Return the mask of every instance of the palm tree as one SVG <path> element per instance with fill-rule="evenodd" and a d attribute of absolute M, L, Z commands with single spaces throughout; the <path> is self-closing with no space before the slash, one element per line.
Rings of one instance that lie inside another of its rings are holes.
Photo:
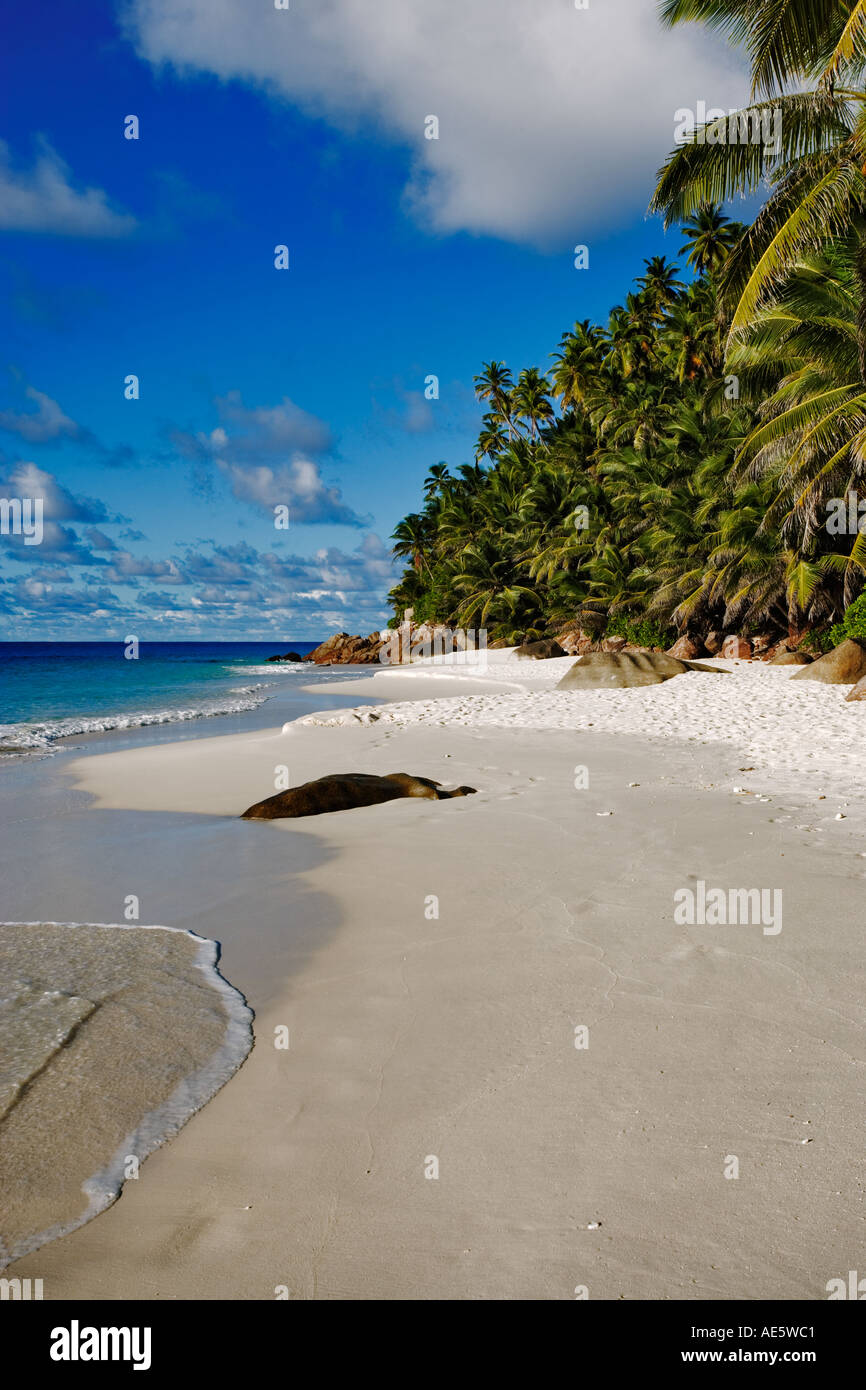
<path fill-rule="evenodd" d="M 391 537 L 396 543 L 392 549 L 395 556 L 408 556 L 414 569 L 419 572 L 426 567 L 429 573 L 430 567 L 426 559 L 426 553 L 430 543 L 429 525 L 426 518 L 417 513 L 411 513 L 399 522 Z"/>
<path fill-rule="evenodd" d="M 866 61 L 866 6 L 862 0 L 662 0 L 660 8 L 662 22 L 670 26 L 686 21 L 701 21 L 725 34 L 733 45 L 745 47 L 751 60 L 753 97 L 757 92 L 768 94 L 784 91 L 792 79 L 830 79 L 844 69 L 853 77 L 860 73 Z"/>
<path fill-rule="evenodd" d="M 509 556 L 488 536 L 482 535 L 467 544 L 461 556 L 461 573 L 456 585 L 463 596 L 457 614 L 460 626 L 486 628 L 490 623 L 506 624 L 513 629 L 531 627 L 540 615 L 540 597 L 537 589 L 515 577 Z"/>
<path fill-rule="evenodd" d="M 735 347 L 729 362 L 753 396 L 763 395 L 770 384 L 770 396 L 760 405 L 759 418 L 740 452 L 739 465 L 755 476 L 769 478 L 775 486 L 770 513 L 789 545 L 816 558 L 832 587 L 832 576 L 841 574 L 846 598 L 861 583 L 866 565 L 866 536 L 830 538 L 825 527 L 828 498 L 866 494 L 866 392 L 859 377 L 857 280 L 851 263 L 857 248 L 842 242 L 803 263 L 776 304 L 758 313 L 750 333 Z"/>
<path fill-rule="evenodd" d="M 659 321 L 663 320 L 665 312 L 685 287 L 683 283 L 677 279 L 678 268 L 661 255 L 645 260 L 645 274 L 638 281 L 642 294 L 643 301 L 649 308 L 651 314 Z"/>
<path fill-rule="evenodd" d="M 478 399 L 490 401 L 492 415 L 502 421 L 508 429 L 509 439 L 513 438 L 511 395 L 514 388 L 511 374 L 505 363 L 493 361 L 483 364 L 483 372 L 474 378 L 475 394 Z"/>
<path fill-rule="evenodd" d="M 554 410 L 549 398 L 550 386 L 547 378 L 534 366 L 521 371 L 512 395 L 512 406 L 516 417 L 528 420 L 530 425 L 530 437 L 533 442 L 537 439 L 539 421 L 547 421 L 553 418 Z"/>
<path fill-rule="evenodd" d="M 429 501 L 435 498 L 438 494 L 447 492 L 447 485 L 451 480 L 447 464 L 441 462 L 431 466 L 430 470 L 424 485 L 425 498 Z"/>
<path fill-rule="evenodd" d="M 599 378 L 602 367 L 602 352 L 605 339 L 604 330 L 585 319 L 575 324 L 573 330 L 563 335 L 557 352 L 551 354 L 555 363 L 553 374 L 553 392 L 560 397 L 562 410 L 572 410 L 584 401 L 588 390 Z"/>
<path fill-rule="evenodd" d="M 717 374 L 721 368 L 723 355 L 718 332 L 715 297 L 707 291 L 705 283 L 700 281 L 694 284 L 670 306 L 661 326 L 662 336 L 671 358 L 677 381 L 682 383 Z"/>
<path fill-rule="evenodd" d="M 662 174 L 654 203 L 676 217 L 696 200 L 755 189 L 759 177 L 768 176 L 772 192 L 754 227 L 730 253 L 719 278 L 723 293 L 734 308 L 728 342 L 728 368 L 770 395 L 740 454 L 739 465 L 773 484 L 766 529 L 776 525 L 790 548 L 783 568 L 790 604 L 813 618 L 845 597 L 862 585 L 866 554 L 860 535 L 843 546 L 828 544 L 821 508 L 827 497 L 863 487 L 866 432 L 866 94 L 862 87 L 866 39 L 866 6 L 851 0 L 837 3 L 763 0 L 744 8 L 729 0 L 665 4 L 667 19 L 703 18 L 748 43 L 753 61 L 753 88 L 772 93 L 800 79 L 819 83 L 810 91 L 774 96 L 783 123 L 772 151 L 759 145 L 712 143 L 688 145 L 672 156 Z M 713 122 L 703 136 L 719 135 L 722 122 Z M 851 85 L 837 90 L 836 79 L 843 72 Z"/>
<path fill-rule="evenodd" d="M 475 452 L 476 461 L 486 457 L 493 459 L 505 448 L 508 438 L 501 417 L 491 412 L 483 416 L 481 429 L 478 439 Z"/>
<path fill-rule="evenodd" d="M 792 93 L 778 88 L 813 75 L 817 67 L 832 60 L 845 34 L 845 20 L 860 8 L 849 0 L 732 0 L 665 0 L 662 15 L 671 24 L 685 18 L 704 18 L 715 27 L 727 29 L 751 48 L 754 85 L 776 92 L 769 101 L 753 102 L 734 118 L 724 117 L 707 123 L 669 157 L 660 174 L 651 209 L 664 212 L 667 225 L 695 215 L 704 205 L 771 188 L 770 194 L 754 225 L 727 257 L 721 286 L 724 299 L 733 307 L 730 329 L 733 336 L 747 329 L 756 310 L 770 299 L 804 254 L 822 249 L 828 240 L 855 231 L 863 248 L 856 261 L 864 308 L 859 334 L 860 373 L 866 383 L 866 141 L 866 91 L 852 88 L 837 90 L 830 78 L 811 90 Z M 863 67 L 866 34 L 855 30 L 847 38 L 853 54 L 845 66 L 852 71 Z M 743 137 L 744 133 L 761 132 L 767 119 L 773 121 L 774 143 Z"/>
<path fill-rule="evenodd" d="M 683 224 L 685 240 L 679 254 L 687 256 L 687 263 L 701 276 L 717 271 L 723 265 L 729 254 L 746 229 L 742 224 L 734 222 L 723 214 L 720 205 L 713 203 L 707 203 L 700 206 Z"/>

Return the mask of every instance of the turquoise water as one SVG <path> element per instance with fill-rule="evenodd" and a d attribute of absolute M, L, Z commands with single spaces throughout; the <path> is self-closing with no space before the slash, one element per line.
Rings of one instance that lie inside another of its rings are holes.
<path fill-rule="evenodd" d="M 126 658 L 123 642 L 0 642 L 0 749 L 48 751 L 58 740 L 71 735 L 179 722 L 253 710 L 287 682 L 308 680 L 313 673 L 309 665 L 266 665 L 266 657 L 294 650 L 303 656 L 313 650 L 317 642 L 141 642 L 136 660 Z"/>

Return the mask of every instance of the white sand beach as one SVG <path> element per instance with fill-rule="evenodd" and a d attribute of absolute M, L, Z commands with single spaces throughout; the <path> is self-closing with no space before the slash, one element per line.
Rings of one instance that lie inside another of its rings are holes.
<path fill-rule="evenodd" d="M 136 813 L 139 834 L 168 817 L 188 824 L 203 857 L 177 866 L 174 891 L 195 897 L 195 929 L 222 942 L 222 972 L 255 1009 L 255 1049 L 231 1081 L 145 1164 L 110 1211 L 9 1268 L 44 1280 L 46 1298 L 247 1299 L 825 1299 L 827 1281 L 857 1267 L 866 1218 L 859 1096 L 866 1060 L 866 972 L 862 958 L 864 706 L 844 703 L 846 688 L 790 681 L 791 670 L 721 661 L 726 675 L 688 674 L 649 689 L 563 693 L 551 689 L 572 660 L 525 663 L 492 652 L 488 671 L 383 670 L 350 685 L 354 712 L 307 717 L 282 729 L 197 739 L 78 758 L 63 771 L 96 818 Z M 405 800 L 301 820 L 238 822 L 246 806 L 270 794 L 280 765 L 293 786 L 332 771 L 407 772 L 478 791 L 453 801 Z M 756 923 L 683 925 L 675 919 L 675 894 L 698 885 L 781 891 L 785 914 L 775 935 Z M 265 855 L 278 877 L 259 897 L 242 856 Z M 230 842 L 240 867 L 227 879 L 221 866 Z M 371 694 L 395 703 L 364 708 Z"/>

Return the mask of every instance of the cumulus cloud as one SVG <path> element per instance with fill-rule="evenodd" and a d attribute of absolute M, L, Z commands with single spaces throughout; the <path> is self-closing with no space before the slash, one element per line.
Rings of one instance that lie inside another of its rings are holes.
<path fill-rule="evenodd" d="M 0 567 L 10 560 L 28 564 L 26 578 L 0 572 L 0 607 L 5 631 L 37 619 L 50 624 L 53 631 L 74 632 L 77 619 L 87 623 L 89 632 L 106 636 L 119 613 L 125 623 L 168 624 L 190 635 L 274 636 L 275 641 L 326 634 L 338 627 L 368 633 L 387 621 L 386 595 L 395 578 L 395 563 L 387 544 L 373 532 L 366 532 L 351 552 L 332 545 L 306 555 L 287 550 L 284 540 L 263 551 L 245 541 L 229 544 L 206 541 L 192 542 L 155 557 L 123 549 L 103 527 L 123 526 L 129 536 L 126 518 L 113 514 L 98 500 L 70 492 L 57 478 L 31 462 L 20 462 L 0 482 L 0 496 L 43 500 L 43 536 L 40 544 L 26 545 L 24 535 L 4 534 L 0 546 Z M 315 466 L 308 462 L 294 469 L 291 480 L 301 504 L 316 502 L 322 485 Z"/>
<path fill-rule="evenodd" d="M 115 541 L 101 530 L 95 527 L 89 527 L 85 529 L 85 537 L 94 550 L 99 551 L 117 551 L 118 547 Z"/>
<path fill-rule="evenodd" d="M 297 452 L 316 455 L 331 450 L 334 441 L 330 428 L 324 421 L 304 410 L 285 396 L 277 406 L 246 407 L 239 391 L 233 390 L 213 401 L 221 424 L 210 431 L 172 430 L 171 438 L 177 448 L 186 456 L 192 458 L 206 458 L 218 455 L 223 461 L 231 463 L 247 462 L 251 459 L 269 459 Z"/>
<path fill-rule="evenodd" d="M 130 583 L 142 578 L 154 580 L 164 584 L 182 584 L 186 582 L 174 560 L 155 560 L 145 556 L 137 556 L 125 551 L 117 551 L 112 556 L 110 564 L 105 573 L 106 579 L 120 583 Z"/>
<path fill-rule="evenodd" d="M 211 465 L 226 478 L 236 499 L 272 513 L 275 506 L 288 505 L 292 525 L 322 523 L 362 527 L 370 523 L 342 501 L 340 488 L 324 483 L 318 463 L 309 456 L 328 451 L 333 445 L 333 437 L 327 424 L 284 397 L 277 406 L 246 407 L 238 391 L 231 391 L 214 401 L 221 423 L 209 432 L 172 430 L 169 438 L 181 454 L 199 464 Z M 210 477 L 199 470 L 198 481 L 205 491 L 209 488 Z"/>
<path fill-rule="evenodd" d="M 324 484 L 318 465 L 309 459 L 297 458 L 273 468 L 263 465 L 248 467 L 216 458 L 217 466 L 230 483 L 233 495 L 240 500 L 272 512 L 274 507 L 283 504 L 289 506 L 291 524 L 334 524 L 362 527 L 370 523 L 342 502 L 339 488 Z"/>
<path fill-rule="evenodd" d="M 24 400 L 34 403 L 32 409 L 0 411 L 0 430 L 17 435 L 29 443 L 40 445 L 49 445 L 71 441 L 85 447 L 106 466 L 124 466 L 135 462 L 135 452 L 127 445 L 107 446 L 92 431 L 67 415 L 59 403 L 46 393 L 28 384 L 23 391 Z"/>
<path fill-rule="evenodd" d="M 92 566 L 103 567 L 106 561 L 98 552 L 105 551 L 108 536 L 93 527 L 97 524 L 116 524 L 127 519 L 110 513 L 101 501 L 86 496 L 73 494 L 61 484 L 55 476 L 39 468 L 34 462 L 18 462 L 5 477 L 0 474 L 0 497 L 42 502 L 42 538 L 37 545 L 28 544 L 24 534 L 3 534 L 3 552 L 12 559 L 34 566 L 46 562 L 57 565 Z M 63 522 L 85 523 L 90 546 L 83 544 L 75 530 Z"/>
<path fill-rule="evenodd" d="M 45 517 L 54 521 L 70 520 L 88 523 L 103 523 L 126 519 L 112 516 L 102 502 L 96 499 L 71 493 L 51 474 L 30 461 L 22 461 L 15 464 L 10 473 L 0 480 L 0 487 L 4 496 L 37 499 L 42 499 Z"/>
<path fill-rule="evenodd" d="M 17 434 L 29 442 L 41 443 L 62 438 L 78 439 L 81 431 L 77 423 L 65 414 L 59 404 L 46 394 L 28 385 L 25 391 L 27 399 L 34 402 L 35 409 L 23 412 L 7 411 L 0 412 L 0 429 Z"/>
<path fill-rule="evenodd" d="M 0 140 L 0 229 L 22 232 L 38 232 L 81 237 L 110 238 L 128 235 L 136 227 L 136 219 L 130 214 L 113 210 L 104 190 L 90 187 L 79 191 L 73 187 L 69 169 L 57 153 L 44 140 L 32 168 L 19 170 L 13 169 L 8 145 Z"/>
<path fill-rule="evenodd" d="M 231 426 L 234 433 L 230 436 L 223 429 L 221 446 L 224 456 L 235 459 L 242 454 L 248 457 L 252 449 L 259 456 L 267 454 L 282 454 L 295 450 L 316 454 L 325 452 L 332 448 L 334 440 L 330 428 L 324 421 L 304 410 L 285 396 L 277 406 L 246 407 L 239 391 L 233 390 L 216 399 L 217 410 L 223 423 Z"/>
<path fill-rule="evenodd" d="M 95 622 L 94 631 L 109 631 L 115 613 L 127 624 L 139 622 L 150 631 L 164 623 L 190 635 L 218 634 L 247 638 L 271 636 L 283 645 L 288 638 L 321 637 L 338 628 L 367 633 L 382 627 L 387 619 L 386 593 L 394 578 L 394 564 L 388 548 L 378 536 L 368 532 L 352 552 L 329 546 L 307 556 L 275 551 L 260 551 L 247 543 L 190 545 L 176 558 L 156 561 L 141 557 L 111 555 L 112 565 L 98 571 L 99 588 L 87 577 L 76 587 L 59 567 L 40 566 L 25 579 L 7 582 L 0 577 L 0 610 L 13 624 L 34 617 L 51 621 L 57 630 L 74 630 L 77 618 Z"/>
<path fill-rule="evenodd" d="M 262 9 L 252 18 L 245 0 L 130 0 L 127 27 L 140 55 L 156 65 L 172 65 L 181 73 L 207 72 L 253 85 L 341 128 L 357 131 L 371 125 L 410 151 L 406 201 L 420 219 L 439 232 L 470 231 L 531 243 L 574 237 L 646 208 L 654 171 L 674 142 L 674 111 L 705 99 L 709 105 L 735 106 L 748 95 L 744 72 L 720 41 L 698 26 L 662 31 L 652 0 L 596 0 L 584 11 L 565 0 L 448 0 L 411 4 L 402 0 L 318 0 L 283 11 Z M 425 117 L 437 116 L 439 139 L 425 139 Z"/>

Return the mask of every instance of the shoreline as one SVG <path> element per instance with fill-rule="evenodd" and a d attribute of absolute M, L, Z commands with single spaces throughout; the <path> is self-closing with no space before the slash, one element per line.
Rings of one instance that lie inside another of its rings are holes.
<path fill-rule="evenodd" d="M 46 1297 L 273 1298 L 280 1284 L 295 1298 L 571 1298 L 578 1282 L 600 1298 L 821 1298 L 827 1279 L 854 1265 L 861 1219 L 851 1182 L 860 1149 L 850 1105 L 850 1066 L 866 1059 L 859 921 L 864 866 L 859 845 L 860 814 L 836 823 L 832 807 L 766 770 L 751 771 L 748 798 L 732 793 L 745 759 L 736 743 L 696 745 L 607 732 L 379 720 L 232 734 L 63 761 L 96 819 L 176 825 L 214 866 L 255 854 L 253 876 L 225 883 L 215 866 L 196 920 L 221 941 L 227 976 L 255 1008 L 257 1045 L 244 1067 L 168 1145 L 154 1153 L 117 1204 L 81 1230 L 16 1263 L 15 1273 L 45 1278 Z M 399 802 L 297 822 L 240 823 L 235 817 L 267 790 L 276 761 L 289 763 L 292 785 L 332 770 L 403 771 L 478 787 L 478 795 L 455 802 Z M 681 927 L 673 922 L 673 891 L 696 880 L 727 883 L 733 863 L 743 885 L 786 887 L 785 927 L 777 938 L 757 927 Z M 383 687 L 401 682 L 427 700 L 430 682 L 396 671 Z M 738 1153 L 748 1180 L 725 1182 L 723 1157 Z M 589 1051 L 575 1050 L 574 1028 L 590 1027 Z M 289 1051 L 273 1048 L 274 1028 L 289 1028 Z M 575 765 L 588 766 L 590 787 L 575 790 Z M 429 1155 L 441 1162 L 438 1181 L 423 1176 Z M 829 938 L 822 905 L 829 899 L 835 914 Z M 215 1176 L 201 1189 L 201 1162 Z"/>
<path fill-rule="evenodd" d="M 215 942 L 178 929 L 140 923 L 0 922 L 0 958 L 3 966 L 4 996 L 0 1001 L 3 1065 L 0 1112 L 2 1139 L 0 1182 L 4 1192 L 0 1270 L 87 1224 L 119 1198 L 126 1179 L 137 1178 L 139 1165 L 185 1125 L 240 1068 L 252 1047 L 252 1014 L 243 997 L 219 971 L 219 947 Z M 76 1114 L 70 1127 L 70 1095 Z"/>

